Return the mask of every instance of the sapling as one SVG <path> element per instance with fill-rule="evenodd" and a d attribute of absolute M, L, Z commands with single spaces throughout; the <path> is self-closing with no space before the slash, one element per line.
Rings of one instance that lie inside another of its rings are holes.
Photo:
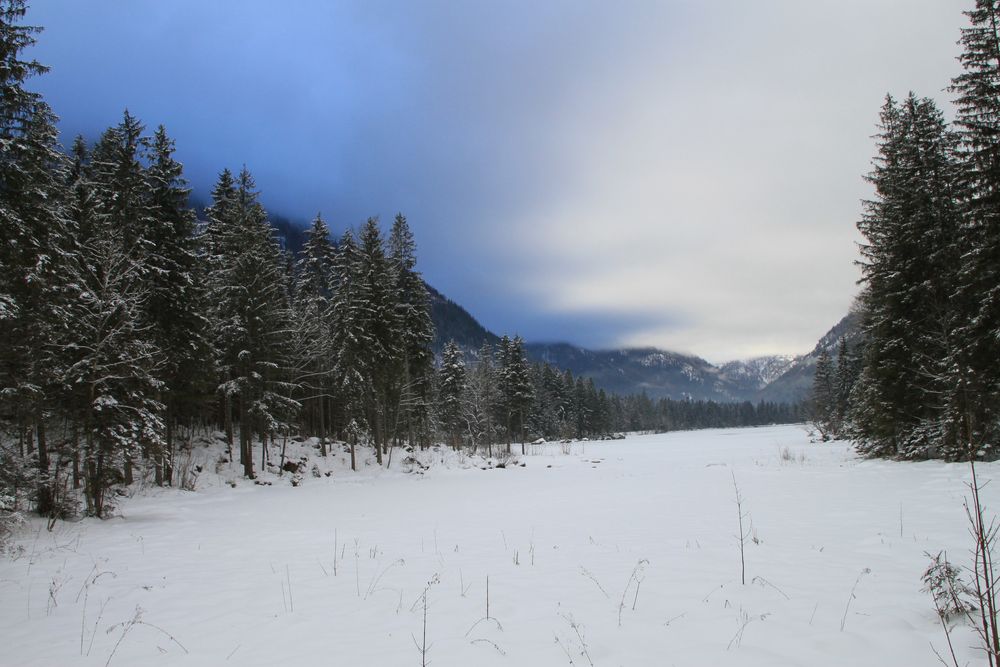
<path fill-rule="evenodd" d="M 996 589 L 998 582 L 993 560 L 999 529 L 995 516 L 987 522 L 985 515 L 985 509 L 981 501 L 980 492 L 985 485 L 979 483 L 975 467 L 974 456 L 970 449 L 970 466 L 972 481 L 968 484 L 971 494 L 971 504 L 967 498 L 964 504 L 971 534 L 974 540 L 974 562 L 971 570 L 974 595 L 979 611 L 979 623 L 975 626 L 980 639 L 981 647 L 987 655 L 991 667 L 1000 667 L 1000 603 Z"/>
<path fill-rule="evenodd" d="M 931 564 L 923 574 L 924 590 L 932 595 L 936 611 L 945 635 L 951 659 L 951 665 L 955 667 L 959 665 L 952 641 L 949 620 L 953 615 L 970 615 L 974 608 L 966 599 L 973 593 L 959 577 L 959 570 L 948 561 L 945 552 L 940 552 L 934 556 L 926 555 L 931 558 Z M 932 644 L 932 649 L 942 664 L 949 665 Z"/>
<path fill-rule="evenodd" d="M 751 537 L 751 529 L 745 526 L 745 521 L 748 517 L 748 513 L 744 511 L 743 506 L 744 500 L 735 478 L 735 473 L 733 472 L 732 477 L 735 494 L 735 501 L 738 512 L 738 524 L 739 532 L 737 536 L 737 540 L 739 547 L 741 566 L 741 583 L 745 586 L 745 548 L 747 540 Z"/>
<path fill-rule="evenodd" d="M 422 635 L 421 642 L 417 643 L 416 637 L 411 636 L 417 649 L 421 656 L 421 667 L 426 667 L 427 663 L 427 654 L 430 648 L 427 642 L 427 589 L 425 589 L 421 597 L 423 610 L 422 619 Z"/>
<path fill-rule="evenodd" d="M 428 582 L 421 595 L 418 599 L 422 605 L 422 638 L 418 644 L 416 637 L 411 634 L 414 644 L 421 656 L 421 667 L 428 666 L 427 655 L 433 645 L 427 644 L 427 613 L 428 609 L 427 594 L 431 587 L 439 582 L 440 578 L 439 574 L 435 574 Z"/>
<path fill-rule="evenodd" d="M 959 569 L 948 561 L 946 553 L 942 551 L 935 555 L 925 554 L 932 561 L 921 577 L 924 586 L 923 591 L 931 594 L 937 614 L 946 620 L 953 617 L 970 613 L 975 609 L 969 598 L 975 594 L 961 578 Z"/>

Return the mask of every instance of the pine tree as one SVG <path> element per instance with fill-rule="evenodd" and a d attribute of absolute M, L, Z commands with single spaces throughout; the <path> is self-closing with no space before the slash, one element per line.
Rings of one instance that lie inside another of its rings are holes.
<path fill-rule="evenodd" d="M 965 13 L 972 25 L 962 29 L 960 61 L 964 71 L 953 80 L 952 92 L 957 94 L 955 123 L 958 129 L 962 164 L 963 244 L 962 269 L 952 304 L 962 312 L 957 346 L 950 362 L 957 370 L 951 409 L 961 423 L 968 423 L 972 430 L 958 437 L 966 442 L 992 443 L 997 441 L 997 416 L 1000 412 L 1000 338 L 995 334 L 1000 328 L 1000 3 L 995 0 L 976 0 L 974 9 Z"/>
<path fill-rule="evenodd" d="M 513 340 L 503 335 L 498 350 L 499 382 L 500 401 L 504 415 L 507 430 L 508 452 L 513 436 L 518 434 L 522 447 L 522 454 L 525 454 L 524 433 L 525 417 L 530 409 L 534 398 L 534 388 L 531 375 L 531 370 L 526 357 L 523 338 L 516 336 Z"/>
<path fill-rule="evenodd" d="M 163 444 L 162 405 L 155 398 L 163 387 L 157 376 L 157 361 L 163 357 L 151 339 L 148 325 L 144 323 L 143 306 L 150 293 L 143 279 L 146 272 L 140 260 L 97 205 L 92 220 L 86 219 L 81 227 L 90 231 L 79 236 L 76 249 L 80 262 L 80 295 L 71 312 L 72 336 L 65 346 L 71 357 L 62 382 L 71 391 L 70 408 L 82 427 L 84 442 L 85 493 L 89 511 L 99 518 L 108 511 L 107 492 L 115 483 L 130 483 L 131 465 L 139 452 L 158 451 Z M 73 189 L 87 202 L 92 198 L 81 193 L 93 186 L 82 176 Z"/>
<path fill-rule="evenodd" d="M 933 101 L 911 95 L 899 105 L 890 96 L 883 107 L 878 157 L 869 179 L 876 188 L 876 198 L 865 204 L 865 214 L 858 226 L 867 241 L 861 246 L 863 279 L 864 333 L 867 341 L 863 369 L 855 395 L 854 421 L 858 429 L 859 450 L 868 455 L 925 457 L 954 442 L 953 416 L 942 399 L 955 381 L 949 359 L 953 351 L 955 313 L 952 301 L 958 257 L 957 171 L 953 157 L 955 141 Z"/>
<path fill-rule="evenodd" d="M 488 455 L 493 456 L 493 445 L 496 441 L 497 430 L 495 416 L 498 412 L 500 403 L 497 368 L 494 363 L 494 349 L 488 342 L 484 342 L 477 354 L 477 363 L 468 377 L 462 408 L 462 417 L 467 435 L 474 450 L 483 445 L 487 447 Z"/>
<path fill-rule="evenodd" d="M 302 254 L 296 265 L 294 293 L 295 299 L 296 344 L 299 367 L 300 385 L 305 394 L 303 401 L 316 421 L 315 429 L 319 433 L 322 456 L 327 454 L 326 444 L 329 416 L 327 411 L 334 354 L 332 333 L 335 250 L 331 241 L 329 228 L 318 214 L 308 231 Z"/>
<path fill-rule="evenodd" d="M 332 305 L 332 346 L 333 358 L 334 428 L 350 441 L 352 470 L 356 470 L 356 447 L 359 437 L 370 430 L 363 414 L 374 392 L 365 351 L 368 345 L 368 333 L 364 326 L 364 316 L 365 305 L 362 301 L 359 283 L 361 278 L 360 252 L 352 232 L 348 229 L 340 238 L 334 262 L 335 287 Z"/>
<path fill-rule="evenodd" d="M 161 352 L 160 373 L 164 386 L 160 399 L 165 405 L 165 450 L 155 453 L 156 483 L 171 483 L 174 438 L 178 424 L 194 417 L 211 380 L 208 373 L 211 347 L 205 290 L 195 234 L 195 216 L 188 203 L 189 190 L 183 178 L 183 167 L 173 159 L 174 143 L 167 135 L 164 126 L 159 126 L 148 146 L 149 165 L 145 172 L 148 215 L 143 237 L 149 243 L 145 259 L 149 296 L 144 303 L 144 317 L 149 326 L 152 340 Z"/>
<path fill-rule="evenodd" d="M 62 174 L 66 164 L 58 149 L 54 115 L 39 95 L 24 88 L 27 80 L 49 69 L 34 60 L 22 60 L 22 52 L 33 45 L 41 28 L 21 24 L 27 10 L 23 0 L 6 0 L 0 3 L 0 335 L 6 343 L 0 355 L 0 406 L 15 419 L 24 455 L 24 444 L 34 431 L 39 439 L 37 509 L 47 515 L 52 508 L 48 453 L 45 436 L 45 420 L 52 406 L 50 391 L 55 369 L 50 353 L 57 328 L 65 324 L 65 305 L 72 296 L 66 293 L 69 231 L 63 208 Z"/>
<path fill-rule="evenodd" d="M 400 367 L 399 407 L 397 421 L 401 421 L 411 444 L 415 441 L 415 433 L 423 433 L 422 445 L 427 446 L 430 394 L 430 383 L 433 367 L 433 353 L 431 348 L 434 338 L 434 326 L 431 319 L 429 295 L 420 274 L 416 270 L 415 241 L 403 214 L 397 214 L 390 233 L 388 245 L 388 258 L 396 281 L 395 288 L 396 320 L 400 337 L 398 348 L 401 354 Z"/>
<path fill-rule="evenodd" d="M 29 78 L 46 73 L 49 69 L 35 60 L 21 60 L 23 51 L 35 44 L 35 36 L 43 30 L 39 27 L 20 24 L 26 13 L 26 2 L 22 0 L 1 0 L 0 5 L 0 94 L 0 141 L 6 150 L 0 151 L 0 174 L 5 180 L 11 172 L 19 169 L 17 155 L 9 151 L 9 147 L 28 135 L 27 126 L 33 122 L 42 101 L 40 94 L 25 89 L 24 84 Z"/>
<path fill-rule="evenodd" d="M 362 305 L 358 312 L 358 326 L 364 331 L 365 343 L 362 348 L 363 366 L 367 371 L 372 392 L 366 397 L 367 420 L 372 429 L 372 434 L 378 464 L 382 465 L 384 452 L 393 435 L 392 418 L 398 405 L 397 380 L 402 358 L 399 312 L 397 306 L 396 277 L 386 252 L 377 219 L 369 218 L 360 232 L 358 259 L 357 297 Z"/>
<path fill-rule="evenodd" d="M 145 127 L 125 109 L 121 122 L 103 133 L 92 152 L 89 169 L 89 179 L 94 189 L 95 205 L 102 225 L 114 228 L 123 247 L 134 257 L 144 261 L 154 249 L 154 242 L 150 237 L 154 226 L 153 213 L 147 193 L 148 184 L 146 171 L 142 161 L 149 147 L 149 141 L 143 134 Z"/>
<path fill-rule="evenodd" d="M 24 134 L 0 144 L 0 163 L 7 167 L 0 175 L 0 335 L 5 342 L 0 357 L 0 402 L 15 419 L 22 442 L 34 431 L 37 438 L 39 484 L 36 498 L 38 512 L 47 515 L 53 511 L 49 453 L 46 438 L 46 423 L 59 404 L 56 391 L 60 368 L 65 360 L 58 353 L 60 341 L 70 326 L 69 310 L 76 297 L 74 286 L 75 262 L 72 252 L 72 227 L 66 209 L 66 161 L 59 149 L 54 117 L 45 104 L 39 100 L 33 114 L 22 125 Z"/>
<path fill-rule="evenodd" d="M 287 427 L 288 421 L 300 406 L 292 397 L 295 387 L 289 376 L 291 362 L 288 344 L 291 338 L 290 306 L 286 287 L 285 262 L 269 225 L 251 174 L 243 168 L 232 191 L 224 172 L 215 190 L 221 198 L 213 202 L 211 225 L 219 225 L 211 234 L 214 266 L 210 289 L 215 346 L 220 374 L 220 392 L 237 403 L 241 459 L 246 477 L 254 478 L 252 440 L 256 432 L 264 439 Z M 268 449 L 263 444 L 262 456 L 266 458 Z"/>
<path fill-rule="evenodd" d="M 833 417 L 835 410 L 835 394 L 832 362 L 829 354 L 824 348 L 817 359 L 814 376 L 811 400 L 812 412 L 811 423 L 819 433 L 822 440 L 826 441 L 835 436 L 834 431 Z"/>
<path fill-rule="evenodd" d="M 462 351 L 455 341 L 451 340 L 444 347 L 437 385 L 438 389 L 437 414 L 443 429 L 450 443 L 457 449 L 461 442 L 462 414 L 462 403 L 463 397 L 467 390 L 467 375 Z"/>

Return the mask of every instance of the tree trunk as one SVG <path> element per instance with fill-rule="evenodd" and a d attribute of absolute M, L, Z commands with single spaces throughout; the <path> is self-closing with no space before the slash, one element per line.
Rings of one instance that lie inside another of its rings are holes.
<path fill-rule="evenodd" d="M 267 460 L 268 445 L 267 432 L 262 428 L 261 433 L 262 448 L 261 469 L 263 473 L 266 470 Z"/>
<path fill-rule="evenodd" d="M 126 456 L 125 459 L 123 468 L 124 478 L 124 484 L 127 486 L 131 485 L 134 481 L 133 468 L 133 464 L 132 460 L 130 456 Z"/>
<path fill-rule="evenodd" d="M 239 400 L 240 422 L 239 426 L 240 432 L 240 443 L 241 459 L 244 469 L 244 475 L 249 479 L 254 479 L 254 474 L 252 456 L 252 444 L 250 440 L 251 434 L 250 421 L 248 416 L 247 401 L 247 397 L 241 392 Z"/>
<path fill-rule="evenodd" d="M 326 428 L 324 406 L 325 400 L 321 393 L 319 400 L 318 410 L 319 426 L 319 434 L 321 450 L 321 454 L 324 458 L 327 456 L 326 433 Z"/>
<path fill-rule="evenodd" d="M 522 456 L 526 454 L 525 449 L 525 437 L 523 411 L 522 411 L 519 416 L 520 437 L 521 443 Z"/>
<path fill-rule="evenodd" d="M 380 467 L 383 462 L 382 449 L 381 444 L 383 421 L 383 416 L 376 411 L 372 421 L 373 429 L 373 436 L 376 455 L 377 463 Z"/>
<path fill-rule="evenodd" d="M 73 469 L 72 467 L 73 490 L 79 490 L 81 482 L 80 461 L 79 433 L 76 426 L 74 426 L 72 439 L 73 445 Z"/>
<path fill-rule="evenodd" d="M 281 450 L 279 470 L 279 476 L 283 475 L 286 453 L 286 449 L 288 436 L 288 432 L 286 428 L 286 430 L 283 439 Z"/>
<path fill-rule="evenodd" d="M 232 419 L 231 396 L 227 393 L 224 397 L 223 401 L 224 423 L 227 445 L 227 452 L 230 464 L 233 459 L 234 433 Z M 240 457 L 240 463 L 244 464 L 243 452 L 241 448 Z"/>
<path fill-rule="evenodd" d="M 50 464 L 47 445 L 45 426 L 39 421 L 37 428 L 38 452 L 38 468 L 39 474 L 37 494 L 37 509 L 39 514 L 43 516 L 49 516 L 54 509 L 53 502 L 52 483 L 50 477 Z"/>
<path fill-rule="evenodd" d="M 156 485 L 161 487 L 164 486 L 164 469 L 166 460 L 171 450 L 173 438 L 173 418 L 168 409 L 165 421 L 166 430 L 165 431 L 165 443 L 163 448 L 157 452 L 154 460 L 155 478 Z"/>

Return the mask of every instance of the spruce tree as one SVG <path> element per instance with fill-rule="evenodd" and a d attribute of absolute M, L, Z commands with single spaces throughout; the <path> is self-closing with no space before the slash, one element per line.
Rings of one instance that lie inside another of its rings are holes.
<path fill-rule="evenodd" d="M 882 111 L 879 153 L 869 179 L 876 189 L 876 198 L 865 203 L 865 215 L 857 226 L 867 240 L 861 245 L 863 282 L 863 330 L 867 341 L 863 369 L 855 394 L 854 422 L 858 429 L 859 450 L 868 455 L 922 457 L 953 448 L 955 421 L 944 399 L 955 380 L 950 359 L 954 347 L 955 309 L 952 301 L 958 257 L 957 171 L 953 156 L 955 140 L 932 100 L 911 95 L 900 105 L 889 96 Z"/>
<path fill-rule="evenodd" d="M 370 428 L 365 418 L 365 409 L 374 391 L 365 353 L 368 343 L 368 333 L 364 327 L 364 305 L 359 287 L 361 276 L 360 252 L 352 232 L 349 228 L 340 238 L 334 260 L 334 272 L 335 286 L 332 303 L 333 403 L 334 429 L 350 441 L 352 470 L 356 470 L 356 446 L 360 437 L 369 432 Z"/>
<path fill-rule="evenodd" d="M 146 273 L 142 260 L 133 254 L 134 246 L 128 245 L 98 204 L 93 219 L 84 221 L 89 233 L 79 235 L 76 248 L 80 263 L 79 298 L 72 308 L 72 336 L 65 346 L 71 357 L 62 381 L 71 393 L 70 403 L 83 432 L 85 487 L 88 510 L 96 516 L 104 516 L 108 510 L 107 493 L 114 484 L 131 482 L 131 467 L 138 454 L 160 450 L 163 444 L 162 404 L 155 399 L 163 386 L 157 375 L 157 363 L 163 356 L 153 342 L 142 311 L 150 292 L 143 278 Z M 92 186 L 87 180 L 79 180 L 74 189 L 88 202 L 91 198 L 81 193 Z"/>
<path fill-rule="evenodd" d="M 59 150 L 56 138 L 55 119 L 44 103 L 39 103 L 24 129 L 26 134 L 3 146 L 0 152 L 17 163 L 17 168 L 4 172 L 0 196 L 0 290 L 7 298 L 0 297 L 0 336 L 5 342 L 0 358 L 0 401 L 14 418 L 22 441 L 33 432 L 37 439 L 39 484 L 36 498 L 38 512 L 48 514 L 53 510 L 49 455 L 45 432 L 48 419 L 60 405 L 58 398 L 59 371 L 66 359 L 59 351 L 72 325 L 70 311 L 76 297 L 76 264 L 72 246 L 72 225 L 67 215 L 65 181 L 66 160 Z"/>
<path fill-rule="evenodd" d="M 24 88 L 27 80 L 48 70 L 37 61 L 23 59 L 22 52 L 33 44 L 40 28 L 21 24 L 27 8 L 21 0 L 5 0 L 0 3 L 0 337 L 6 342 L 0 356 L 0 407 L 15 419 L 24 454 L 24 442 L 34 434 L 38 439 L 37 462 L 39 482 L 36 497 L 38 512 L 49 515 L 53 508 L 53 494 L 46 434 L 46 420 L 60 403 L 55 392 L 62 360 L 57 353 L 59 339 L 69 328 L 68 308 L 75 300 L 71 221 L 67 218 L 65 183 L 66 161 L 57 143 L 56 118 L 41 96 Z"/>
<path fill-rule="evenodd" d="M 366 396 L 366 413 L 376 451 L 377 463 L 382 465 L 383 453 L 394 433 L 394 419 L 398 405 L 398 376 L 403 358 L 395 273 L 387 255 L 377 219 L 369 218 L 360 232 L 358 255 L 357 297 L 361 305 L 357 312 L 359 328 L 364 332 L 365 342 L 361 349 L 364 367 L 368 375 L 368 383 L 373 390 Z"/>
<path fill-rule="evenodd" d="M 299 381 L 304 397 L 305 412 L 315 420 L 314 427 L 320 438 L 321 452 L 325 457 L 329 417 L 327 408 L 334 354 L 332 332 L 335 252 L 326 223 L 317 215 L 307 233 L 301 256 L 296 265 L 294 290 L 296 341 Z"/>
<path fill-rule="evenodd" d="M 401 422 L 401 429 L 406 431 L 408 441 L 413 444 L 416 432 L 422 434 L 421 441 L 424 446 L 428 445 L 427 439 L 430 399 L 430 383 L 433 367 L 433 353 L 431 348 L 434 338 L 434 326 L 431 319 L 429 295 L 420 274 L 416 270 L 416 256 L 414 239 L 405 217 L 397 213 L 388 240 L 388 257 L 395 279 L 395 292 L 396 320 L 399 337 L 398 348 L 401 355 L 399 371 L 398 410 L 397 422 Z"/>
<path fill-rule="evenodd" d="M 831 358 L 828 352 L 824 348 L 817 359 L 815 369 L 811 399 L 812 418 L 811 423 L 819 433 L 824 442 L 834 436 L 833 417 L 835 406 L 834 374 Z"/>
<path fill-rule="evenodd" d="M 462 403 L 463 397 L 467 390 L 467 376 L 463 354 L 461 349 L 454 340 L 450 340 L 443 349 L 441 365 L 438 374 L 437 386 L 438 390 L 437 415 L 445 434 L 451 445 L 457 449 L 461 442 L 461 430 L 463 418 L 462 409 Z"/>
<path fill-rule="evenodd" d="M 960 61 L 964 71 L 953 80 L 952 92 L 956 94 L 956 115 L 962 167 L 963 253 L 954 304 L 962 313 L 957 345 L 951 361 L 957 372 L 952 401 L 957 420 L 972 430 L 958 436 L 969 445 L 982 446 L 997 442 L 997 416 L 1000 412 L 1000 338 L 995 334 L 1000 328 L 1000 2 L 993 0 L 976 0 L 975 8 L 965 13 L 971 24 L 962 30 Z"/>
<path fill-rule="evenodd" d="M 224 173 L 216 187 L 219 198 L 213 204 L 211 225 L 219 225 L 211 234 L 214 270 L 210 286 L 210 298 L 221 393 L 235 401 L 238 415 L 240 452 L 245 476 L 254 478 L 253 437 L 257 433 L 263 440 L 285 428 L 299 406 L 292 396 L 295 388 L 289 373 L 292 363 L 288 346 L 291 328 L 284 259 L 275 240 L 250 172 L 245 167 L 238 177 L 233 191 Z M 263 458 L 268 454 L 264 444 Z"/>
<path fill-rule="evenodd" d="M 500 403 L 497 372 L 494 362 L 494 349 L 488 342 L 484 342 L 476 354 L 477 362 L 468 376 L 462 407 L 462 421 L 474 451 L 484 444 L 490 457 L 493 453 L 493 445 L 496 441 L 497 429 L 495 416 L 498 412 Z"/>
<path fill-rule="evenodd" d="M 160 398 L 165 407 L 165 449 L 155 457 L 156 479 L 158 484 L 171 483 L 174 440 L 178 424 L 193 419 L 210 382 L 211 344 L 205 291 L 195 230 L 195 215 L 188 202 L 189 190 L 183 177 L 183 166 L 173 159 L 174 143 L 160 125 L 148 146 L 149 165 L 145 172 L 148 216 L 143 236 L 149 242 L 145 259 L 149 295 L 144 304 L 144 318 L 150 329 L 151 338 L 161 353 L 159 374 L 164 383 Z"/>
<path fill-rule="evenodd" d="M 515 434 L 520 438 L 523 454 L 525 453 L 524 434 L 525 417 L 530 409 L 534 398 L 534 388 L 530 369 L 525 352 L 523 339 L 518 335 L 513 339 L 503 335 L 498 348 L 499 395 L 507 432 L 508 451 Z"/>

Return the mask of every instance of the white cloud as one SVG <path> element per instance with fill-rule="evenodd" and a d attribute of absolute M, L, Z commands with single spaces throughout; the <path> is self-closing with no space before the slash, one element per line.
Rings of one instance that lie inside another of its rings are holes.
<path fill-rule="evenodd" d="M 552 190 L 514 222 L 517 233 L 504 226 L 496 241 L 508 240 L 499 254 L 523 256 L 516 285 L 529 298 L 557 311 L 674 315 L 670 324 L 624 331 L 612 344 L 651 345 L 699 353 L 713 360 L 756 354 L 805 351 L 848 310 L 858 279 L 855 224 L 869 190 L 863 179 L 875 147 L 870 137 L 884 93 L 905 94 L 909 89 L 947 101 L 942 91 L 958 68 L 954 58 L 964 2 L 805 3 L 799 2 L 730 3 L 716 11 L 686 5 L 691 13 L 662 40 L 644 32 L 623 43 L 612 66 L 582 74 L 573 94 L 560 100 L 545 150 L 559 154 Z"/>

